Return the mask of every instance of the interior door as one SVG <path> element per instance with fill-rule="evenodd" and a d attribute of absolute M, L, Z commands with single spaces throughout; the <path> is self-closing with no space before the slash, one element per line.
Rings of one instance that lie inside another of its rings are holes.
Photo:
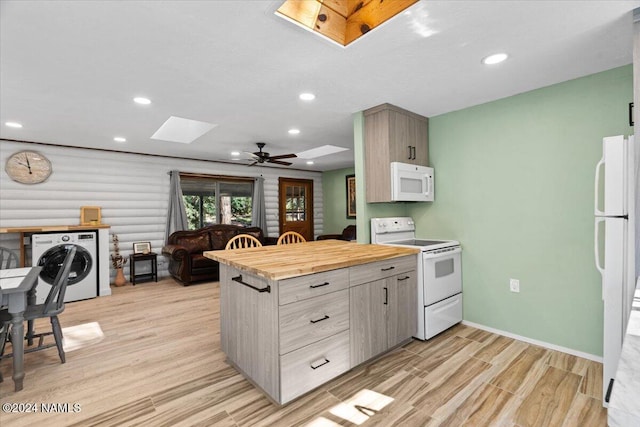
<path fill-rule="evenodd" d="M 279 178 L 279 228 L 280 234 L 289 231 L 294 231 L 304 236 L 307 241 L 314 241 L 313 228 L 313 180 L 286 178 Z"/>

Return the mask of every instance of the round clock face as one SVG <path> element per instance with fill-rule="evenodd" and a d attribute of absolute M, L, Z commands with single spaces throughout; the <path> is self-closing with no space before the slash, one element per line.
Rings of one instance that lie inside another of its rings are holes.
<path fill-rule="evenodd" d="M 20 151 L 10 156 L 6 163 L 5 169 L 10 178 L 18 182 L 26 184 L 34 184 L 44 182 L 50 176 L 52 169 L 50 161 L 43 155 L 34 151 Z"/>

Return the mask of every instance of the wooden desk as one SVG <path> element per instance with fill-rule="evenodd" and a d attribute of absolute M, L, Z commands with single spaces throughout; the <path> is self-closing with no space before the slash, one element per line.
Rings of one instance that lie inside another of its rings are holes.
<path fill-rule="evenodd" d="M 25 249 L 24 240 L 25 234 L 44 233 L 62 231 L 72 231 L 95 230 L 106 228 L 110 228 L 110 225 L 102 224 L 94 224 L 92 225 L 78 225 L 46 226 L 36 226 L 14 227 L 4 227 L 0 228 L 0 234 L 11 233 L 19 233 L 20 237 L 20 267 L 25 267 Z"/>
<path fill-rule="evenodd" d="M 27 304 L 27 295 L 34 287 L 41 271 L 43 267 L 30 267 L 23 268 L 0 270 L 0 306 L 8 306 L 8 310 L 12 317 L 12 328 L 11 339 L 13 350 L 13 373 L 12 377 L 15 385 L 15 391 L 19 391 L 23 389 L 24 369 L 24 314 Z"/>

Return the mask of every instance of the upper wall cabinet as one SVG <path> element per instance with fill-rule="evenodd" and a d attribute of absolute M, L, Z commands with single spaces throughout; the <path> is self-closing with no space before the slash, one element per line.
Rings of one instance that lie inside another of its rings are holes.
<path fill-rule="evenodd" d="M 428 118 L 389 104 L 383 104 L 364 111 L 365 133 L 365 166 L 366 194 L 367 202 L 384 202 L 391 201 L 391 191 L 390 162 L 399 162 L 428 166 Z"/>

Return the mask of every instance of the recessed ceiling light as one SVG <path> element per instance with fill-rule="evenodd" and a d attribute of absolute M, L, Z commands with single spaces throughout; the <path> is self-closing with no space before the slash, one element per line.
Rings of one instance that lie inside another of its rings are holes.
<path fill-rule="evenodd" d="M 23 127 L 22 124 L 15 122 L 7 122 L 4 124 L 8 127 L 17 128 L 21 128 Z"/>
<path fill-rule="evenodd" d="M 313 165 L 314 163 L 315 162 L 310 160 L 305 163 L 308 165 Z"/>
<path fill-rule="evenodd" d="M 231 155 L 234 156 L 239 156 L 240 154 L 240 152 L 236 151 L 231 152 Z"/>
<path fill-rule="evenodd" d="M 316 96 L 312 93 L 301 93 L 299 96 L 300 99 L 305 101 L 309 101 L 314 100 Z"/>
<path fill-rule="evenodd" d="M 140 97 L 136 97 L 132 100 L 137 103 L 143 105 L 147 105 L 151 104 L 151 100 L 147 99 L 149 98 Z"/>
<path fill-rule="evenodd" d="M 289 129 L 288 132 L 289 134 L 294 135 L 300 134 L 300 130 L 298 129 Z"/>
<path fill-rule="evenodd" d="M 481 62 L 486 65 L 492 65 L 500 63 L 504 61 L 508 58 L 508 54 L 504 53 L 496 53 L 498 54 L 493 54 L 483 58 Z"/>
<path fill-rule="evenodd" d="M 112 139 L 116 142 L 126 142 L 126 138 L 122 137 L 115 137 Z"/>

